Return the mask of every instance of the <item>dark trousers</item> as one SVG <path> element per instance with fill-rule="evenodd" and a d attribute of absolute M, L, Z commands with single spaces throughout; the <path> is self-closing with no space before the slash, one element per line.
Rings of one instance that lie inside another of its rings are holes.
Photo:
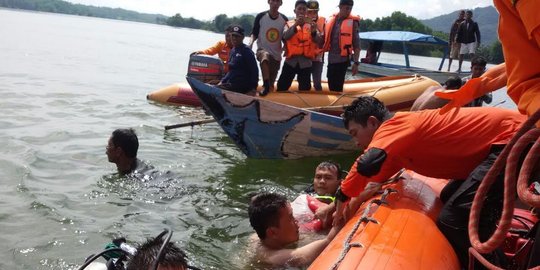
<path fill-rule="evenodd" d="M 481 182 L 502 150 L 501 146 L 495 146 L 485 160 L 473 170 L 467 179 L 460 185 L 452 184 L 444 188 L 454 189 L 456 192 L 448 192 L 444 190 L 440 193 L 450 195 L 443 207 L 437 221 L 437 225 L 453 247 L 460 261 L 462 268 L 468 268 L 468 250 L 471 246 L 468 231 L 469 215 L 474 197 Z M 504 169 L 498 176 L 488 192 L 480 215 L 479 228 L 479 237 L 482 242 L 486 241 L 496 229 L 496 225 L 501 215 L 502 211 L 504 183 Z M 504 255 L 501 250 L 497 250 L 490 254 L 485 255 L 488 260 L 497 265 L 505 265 L 505 260 Z"/>
<path fill-rule="evenodd" d="M 348 61 L 341 63 L 328 64 L 327 69 L 327 76 L 329 89 L 332 91 L 336 91 L 341 92 L 343 91 L 343 87 L 345 80 L 345 76 L 350 63 Z"/>
<path fill-rule="evenodd" d="M 286 63 L 284 63 L 280 76 L 277 83 L 277 91 L 287 91 L 290 87 L 295 76 L 297 75 L 297 78 L 299 86 L 299 90 L 305 91 L 309 91 L 311 88 L 311 67 L 304 68 L 300 68 L 299 64 L 293 67 Z"/>

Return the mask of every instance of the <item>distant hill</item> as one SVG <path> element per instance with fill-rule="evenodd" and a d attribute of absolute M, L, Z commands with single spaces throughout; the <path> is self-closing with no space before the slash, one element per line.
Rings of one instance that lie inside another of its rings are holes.
<path fill-rule="evenodd" d="M 133 21 L 149 23 L 165 24 L 168 17 L 160 14 L 152 14 L 140 13 L 133 11 L 118 8 L 100 7 L 69 3 L 61 0 L 0 0 L 0 7 L 48 12 L 57 13 L 104 18 Z"/>
<path fill-rule="evenodd" d="M 473 11 L 473 20 L 477 22 L 479 26 L 481 34 L 481 40 L 484 45 L 489 45 L 498 39 L 497 31 L 499 15 L 495 8 L 492 6 L 487 6 L 489 7 L 475 8 Z M 441 31 L 447 33 L 449 33 L 452 24 L 458 16 L 459 10 L 457 10 L 449 14 L 439 16 L 429 19 L 425 20 L 421 20 L 422 23 L 434 30 Z"/>

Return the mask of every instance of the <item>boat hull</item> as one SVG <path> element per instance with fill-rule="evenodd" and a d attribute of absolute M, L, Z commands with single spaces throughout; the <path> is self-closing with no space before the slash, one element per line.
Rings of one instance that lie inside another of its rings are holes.
<path fill-rule="evenodd" d="M 392 111 L 408 110 L 412 105 L 417 97 L 427 88 L 431 86 L 438 86 L 438 83 L 428 78 L 420 76 L 396 76 L 385 78 L 377 78 L 348 81 L 344 86 L 344 92 L 332 92 L 327 90 L 319 91 L 296 91 L 274 92 L 270 93 L 262 99 L 290 105 L 302 108 L 317 108 L 326 107 L 324 112 L 338 115 L 341 111 L 340 106 L 347 105 L 351 103 L 355 98 L 361 95 L 373 95 L 383 101 L 388 108 Z M 193 92 L 189 84 L 185 83 L 177 83 L 152 92 L 147 95 L 147 99 L 164 104 L 182 106 L 201 106 L 201 102 Z M 296 89 L 297 85 L 295 81 L 291 89 Z"/>
<path fill-rule="evenodd" d="M 252 158 L 271 159 L 292 159 L 310 156 L 321 156 L 348 153 L 356 150 L 354 142 L 343 125 L 341 118 L 308 110 L 298 108 L 255 97 L 224 90 L 201 82 L 195 79 L 187 78 L 190 85 L 205 107 L 225 132 L 235 143 L 243 153 Z"/>

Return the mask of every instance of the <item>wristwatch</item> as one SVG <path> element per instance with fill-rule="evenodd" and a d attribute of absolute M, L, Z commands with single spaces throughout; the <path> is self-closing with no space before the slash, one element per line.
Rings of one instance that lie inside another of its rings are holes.
<path fill-rule="evenodd" d="M 358 61 L 353 61 L 353 64 L 359 65 L 360 62 Z"/>

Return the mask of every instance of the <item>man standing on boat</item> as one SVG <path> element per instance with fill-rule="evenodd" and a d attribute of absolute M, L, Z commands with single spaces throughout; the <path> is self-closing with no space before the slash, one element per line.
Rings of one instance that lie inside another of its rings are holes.
<path fill-rule="evenodd" d="M 460 186 L 445 203 L 437 221 L 437 225 L 453 247 L 463 267 L 468 266 L 468 249 L 471 245 L 467 229 L 471 204 L 475 193 L 487 172 L 503 149 L 527 118 L 515 111 L 492 107 L 470 108 L 460 108 L 446 114 L 440 114 L 439 110 L 427 110 L 416 112 L 403 112 L 391 113 L 377 98 L 365 96 L 359 98 L 346 108 L 342 116 L 346 128 L 356 140 L 358 147 L 364 151 L 355 162 L 336 194 L 336 210 L 333 222 L 340 222 L 345 208 L 349 207 L 349 198 L 359 196 L 368 182 L 383 182 L 403 168 L 407 168 L 428 177 L 464 180 Z M 483 241 L 494 232 L 501 213 L 503 192 L 504 170 L 498 176 L 486 197 L 480 219 L 480 237 Z M 499 253 L 490 255 L 490 261 L 499 261 Z"/>
<path fill-rule="evenodd" d="M 340 0 L 339 5 L 339 12 L 330 17 L 325 27 L 323 51 L 328 52 L 328 59 L 327 74 L 328 84 L 331 91 L 343 91 L 343 87 L 347 70 L 350 65 L 351 57 L 353 61 L 352 70 L 352 76 L 358 72 L 360 49 L 359 26 L 360 17 L 351 15 L 351 12 L 354 4 L 354 0 Z"/>
<path fill-rule="evenodd" d="M 459 66 L 457 72 L 461 72 L 462 63 L 464 58 L 464 54 L 469 54 L 470 59 L 473 58 L 476 50 L 480 45 L 481 38 L 479 28 L 477 23 L 472 20 L 473 14 L 472 10 L 467 10 L 465 19 L 459 26 L 457 34 L 456 41 L 461 44 L 459 59 Z"/>
<path fill-rule="evenodd" d="M 283 30 L 285 25 L 288 20 L 287 17 L 279 12 L 279 8 L 282 4 L 282 0 L 268 0 L 269 10 L 259 13 L 255 18 L 250 41 L 248 45 L 251 49 L 253 47 L 253 43 L 257 40 L 257 48 L 256 57 L 259 62 L 263 79 L 263 89 L 260 93 L 261 96 L 267 95 L 273 86 L 276 79 L 280 67 L 283 50 L 282 44 Z"/>
<path fill-rule="evenodd" d="M 318 1 L 312 0 L 307 2 L 307 15 L 315 24 L 319 33 L 322 35 L 321 42 L 313 45 L 316 45 L 315 49 L 317 53 L 314 58 L 312 62 L 312 72 L 313 88 L 317 91 L 322 91 L 321 78 L 324 65 L 324 51 L 323 53 L 322 48 L 324 41 L 324 31 L 326 19 L 318 14 L 319 9 L 319 5 Z"/>
<path fill-rule="evenodd" d="M 465 15 L 465 11 L 461 10 L 459 13 L 458 17 L 454 22 L 452 25 L 449 36 L 449 43 L 450 51 L 448 69 L 447 71 L 450 71 L 451 66 L 453 59 L 457 59 L 459 58 L 460 50 L 460 43 L 456 41 L 457 34 L 459 27 L 459 26 L 464 20 Z"/>
<path fill-rule="evenodd" d="M 229 35 L 233 46 L 229 60 L 229 72 L 224 77 L 218 85 L 218 87 L 232 91 L 255 96 L 258 83 L 258 68 L 253 51 L 243 43 L 244 37 L 244 29 L 239 25 L 234 25 L 230 27 Z"/>
<path fill-rule="evenodd" d="M 322 38 L 314 22 L 310 17 L 306 17 L 307 3 L 305 0 L 297 0 L 295 3 L 295 9 L 296 19 L 287 22 L 285 26 L 283 37 L 285 44 L 285 61 L 277 85 L 277 91 L 288 91 L 295 76 L 297 76 L 300 91 L 309 91 L 311 88 L 311 75 L 312 61 L 316 54 L 316 45 Z"/>

